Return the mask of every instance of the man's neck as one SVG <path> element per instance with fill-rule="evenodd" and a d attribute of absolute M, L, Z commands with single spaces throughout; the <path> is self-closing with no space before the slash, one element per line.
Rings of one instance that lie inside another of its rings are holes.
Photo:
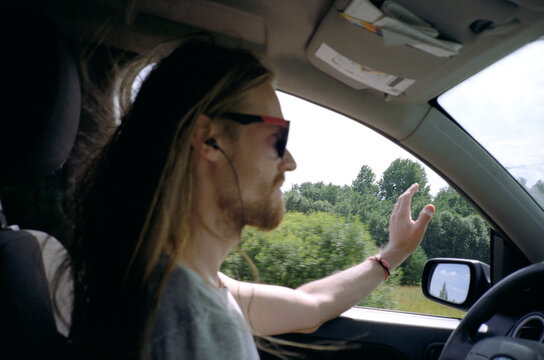
<path fill-rule="evenodd" d="M 194 179 L 192 212 L 191 217 L 191 234 L 190 245 L 191 251 L 187 254 L 182 254 L 181 259 L 186 265 L 192 268 L 213 284 L 218 284 L 218 272 L 222 263 L 230 251 L 240 240 L 242 228 L 240 221 L 239 207 L 239 194 L 233 179 L 225 183 L 222 179 L 232 179 L 232 171 L 220 153 L 219 162 L 205 161 L 198 154 L 193 153 L 194 166 L 193 171 Z"/>
<path fill-rule="evenodd" d="M 191 251 L 187 254 L 182 254 L 181 260 L 183 264 L 198 272 L 207 281 L 215 285 L 219 285 L 217 275 L 224 260 L 231 250 L 240 241 L 241 230 L 232 229 L 228 231 L 221 226 L 211 226 L 215 223 L 209 219 L 204 219 L 200 218 L 193 221 L 193 228 L 191 232 Z"/>

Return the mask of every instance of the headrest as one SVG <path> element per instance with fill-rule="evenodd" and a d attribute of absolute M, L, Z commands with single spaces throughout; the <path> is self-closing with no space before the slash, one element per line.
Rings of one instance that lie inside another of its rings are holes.
<path fill-rule="evenodd" d="M 1 25 L 3 36 L 3 56 L 4 60 L 2 81 L 0 86 L 4 88 L 1 95 L 0 120 L 0 185 L 11 184 L 50 174 L 62 166 L 67 159 L 73 146 L 78 129 L 81 106 L 81 89 L 77 67 L 66 45 L 58 35 L 54 26 L 43 16 L 25 11 L 18 14 L 6 13 Z"/>

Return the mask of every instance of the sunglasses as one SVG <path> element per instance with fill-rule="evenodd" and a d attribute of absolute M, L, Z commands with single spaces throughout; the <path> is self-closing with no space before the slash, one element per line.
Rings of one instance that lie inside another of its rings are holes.
<path fill-rule="evenodd" d="M 285 153 L 289 130 L 289 126 L 290 122 L 286 120 L 279 118 L 267 116 L 253 115 L 238 113 L 231 112 L 227 112 L 220 115 L 223 117 L 232 120 L 240 124 L 245 125 L 256 123 L 262 123 L 276 125 L 286 128 L 276 143 L 275 147 L 280 158 L 284 158 L 283 157 Z"/>

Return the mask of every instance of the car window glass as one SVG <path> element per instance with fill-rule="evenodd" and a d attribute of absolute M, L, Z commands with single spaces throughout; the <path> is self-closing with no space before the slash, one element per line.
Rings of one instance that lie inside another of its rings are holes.
<path fill-rule="evenodd" d="M 544 89 L 544 38 L 527 45 L 453 88 L 439 97 L 438 102 L 450 115 L 492 155 L 502 164 L 519 183 L 523 185 L 540 206 L 544 208 L 544 145 Z"/>
<path fill-rule="evenodd" d="M 232 252 L 221 270 L 242 280 L 258 280 L 262 282 L 294 287 L 353 265 L 376 253 L 388 240 L 388 223 L 390 214 L 398 195 L 414 182 L 419 182 L 421 187 L 413 201 L 413 218 L 428 203 L 433 202 L 437 209 L 421 247 L 382 285 L 360 304 L 364 306 L 462 318 L 465 313 L 425 299 L 421 290 L 421 272 L 426 259 L 436 257 L 455 257 L 477 259 L 489 263 L 489 227 L 476 211 L 435 173 L 407 152 L 379 134 L 348 118 L 290 95 L 278 92 L 284 116 L 291 124 L 287 147 L 297 162 L 297 170 L 286 174 L 286 180 L 282 187 L 286 204 L 287 212 L 281 225 L 274 231 L 264 233 L 252 228 L 245 229 L 241 244 L 244 254 Z M 246 260 L 245 255 L 253 261 L 256 271 L 252 271 Z"/>

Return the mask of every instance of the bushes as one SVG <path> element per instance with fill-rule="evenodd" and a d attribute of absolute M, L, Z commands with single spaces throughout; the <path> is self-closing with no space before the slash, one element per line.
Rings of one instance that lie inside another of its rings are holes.
<path fill-rule="evenodd" d="M 259 282 L 286 286 L 294 288 L 313 280 L 323 277 L 361 262 L 378 251 L 377 247 L 365 227 L 357 217 L 346 218 L 338 215 L 318 212 L 307 214 L 295 212 L 288 212 L 282 223 L 276 230 L 269 232 L 262 232 L 252 228 L 248 228 L 244 231 L 240 247 L 253 261 L 258 270 Z M 223 264 L 222 271 L 229 275 L 241 280 L 250 281 L 255 280 L 248 264 L 239 252 L 231 252 Z M 387 283 L 365 300 L 364 305 L 379 307 L 390 307 L 394 305 L 389 295 L 392 288 L 399 283 L 398 271 Z"/>
<path fill-rule="evenodd" d="M 403 263 L 403 275 L 401 281 L 401 285 L 421 285 L 421 281 L 422 273 L 424 265 L 427 260 L 427 257 L 424 250 L 420 247 Z"/>

